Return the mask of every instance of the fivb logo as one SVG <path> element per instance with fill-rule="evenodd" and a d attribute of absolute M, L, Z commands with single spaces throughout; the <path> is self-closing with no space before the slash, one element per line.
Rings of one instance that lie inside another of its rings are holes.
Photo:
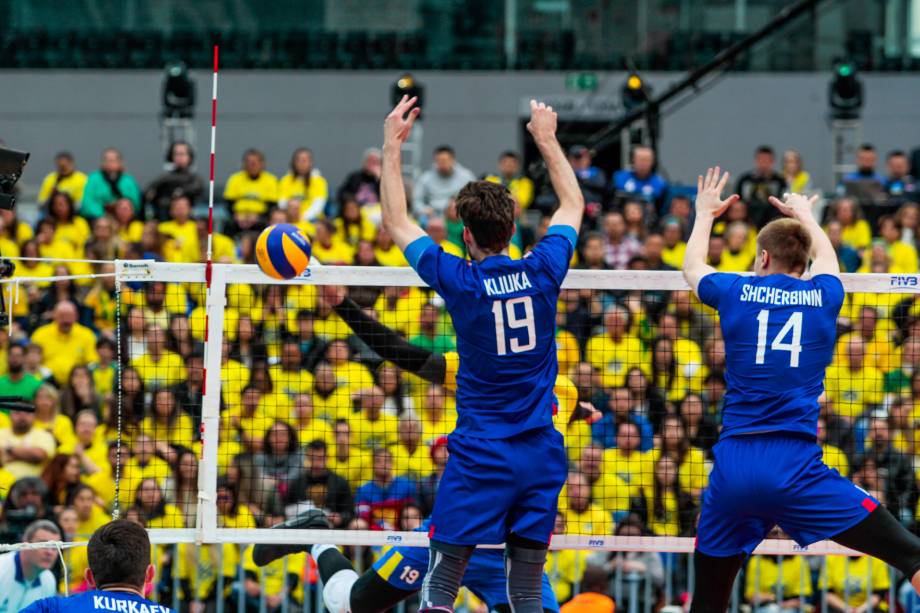
<path fill-rule="evenodd" d="M 589 539 L 588 542 L 588 546 L 591 547 L 603 547 L 605 543 L 605 539 Z"/>
<path fill-rule="evenodd" d="M 386 540 L 386 542 L 391 543 L 400 543 L 403 541 L 403 537 L 399 535 L 387 535 Z"/>
<path fill-rule="evenodd" d="M 907 288 L 915 288 L 920 287 L 920 278 L 915 275 L 890 275 L 890 287 Z"/>

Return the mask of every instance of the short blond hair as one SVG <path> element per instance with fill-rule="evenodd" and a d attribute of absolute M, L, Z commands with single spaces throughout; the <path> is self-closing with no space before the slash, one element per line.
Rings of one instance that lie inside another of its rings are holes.
<path fill-rule="evenodd" d="M 775 264 L 775 268 L 780 269 L 781 272 L 800 273 L 804 272 L 810 258 L 812 243 L 811 238 L 804 226 L 796 220 L 789 218 L 781 218 L 768 223 L 759 233 L 757 237 L 757 246 L 758 252 L 767 251 Z"/>

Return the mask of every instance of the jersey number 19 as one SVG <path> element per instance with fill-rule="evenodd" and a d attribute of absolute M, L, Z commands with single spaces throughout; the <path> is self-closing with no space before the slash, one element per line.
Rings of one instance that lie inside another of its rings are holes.
<path fill-rule="evenodd" d="M 494 300 L 492 310 L 495 320 L 497 355 L 506 355 L 510 349 L 510 353 L 521 353 L 533 349 L 536 345 L 536 334 L 532 298 L 527 296 L 504 300 Z M 511 330 L 520 329 L 526 329 L 526 339 L 511 337 L 510 343 L 506 343 L 505 325 Z M 523 317 L 518 312 L 518 305 L 522 305 Z"/>
<path fill-rule="evenodd" d="M 800 310 L 792 313 L 789 318 L 769 346 L 772 351 L 786 351 L 790 353 L 789 360 L 789 366 L 796 369 L 799 365 L 799 357 L 802 350 L 801 339 L 803 314 Z M 765 363 L 768 326 L 770 314 L 769 310 L 763 309 L 758 314 L 757 319 L 759 324 L 756 360 L 756 364 L 760 365 Z M 787 342 L 786 338 L 791 335 L 791 340 Z"/>

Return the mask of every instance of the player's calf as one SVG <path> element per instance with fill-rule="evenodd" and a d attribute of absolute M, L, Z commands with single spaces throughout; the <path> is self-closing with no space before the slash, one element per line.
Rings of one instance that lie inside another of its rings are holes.
<path fill-rule="evenodd" d="M 452 612 L 467 565 L 476 547 L 455 545 L 434 541 L 430 541 L 429 569 L 422 586 L 420 597 L 420 613 L 428 611 L 433 612 Z"/>
<path fill-rule="evenodd" d="M 543 570 L 546 561 L 548 546 L 544 543 L 511 534 L 508 539 L 505 551 L 505 568 L 507 583 L 508 597 L 512 610 L 516 613 L 543 613 L 542 590 L 542 582 Z"/>

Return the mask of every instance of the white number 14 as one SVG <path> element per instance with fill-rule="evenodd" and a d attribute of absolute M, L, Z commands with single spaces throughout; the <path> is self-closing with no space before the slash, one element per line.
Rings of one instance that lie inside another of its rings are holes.
<path fill-rule="evenodd" d="M 799 367 L 799 356 L 802 350 L 801 341 L 803 313 L 797 310 L 790 317 L 769 346 L 772 351 L 788 351 L 790 355 L 789 366 L 793 368 Z M 769 314 L 769 310 L 763 309 L 758 314 L 757 319 L 759 324 L 756 360 L 756 365 L 764 364 L 765 360 Z M 791 342 L 786 342 L 786 337 L 791 334 Z"/>

